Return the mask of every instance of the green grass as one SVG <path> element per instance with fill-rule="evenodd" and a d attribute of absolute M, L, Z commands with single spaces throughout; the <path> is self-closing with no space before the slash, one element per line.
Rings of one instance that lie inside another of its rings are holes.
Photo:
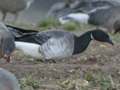
<path fill-rule="evenodd" d="M 54 17 L 50 18 L 46 18 L 45 20 L 38 22 L 37 26 L 38 25 L 39 28 L 40 26 L 41 30 L 55 29 L 69 30 L 80 30 L 80 27 L 75 23 L 67 23 L 63 25 L 58 21 L 60 20 L 58 20 Z"/>
<path fill-rule="evenodd" d="M 54 17 L 51 18 L 47 18 L 44 20 L 39 22 L 38 26 L 41 27 L 55 27 L 56 25 L 56 27 L 62 24 Z"/>
<path fill-rule="evenodd" d="M 93 73 L 93 72 L 88 70 L 84 70 L 82 73 L 80 70 L 80 73 L 76 73 L 78 77 L 75 77 L 77 78 L 73 80 L 77 80 L 81 78 L 82 76 L 82 80 L 83 79 L 88 81 L 88 85 L 86 86 L 76 85 L 73 81 L 72 79 L 66 78 L 61 77 L 58 81 L 57 84 L 65 90 L 70 90 L 71 88 L 75 90 L 93 90 L 93 88 L 97 88 L 97 90 L 117 90 L 119 88 L 120 90 L 120 85 L 116 84 L 118 85 L 115 84 L 111 75 L 108 75 L 107 79 L 103 74 L 97 75 Z"/>
<path fill-rule="evenodd" d="M 34 77 L 30 76 L 26 77 L 28 78 L 23 78 L 19 80 L 20 85 L 21 83 L 22 90 L 27 90 L 28 86 L 32 86 L 34 90 L 35 89 L 36 89 L 40 88 L 39 84 L 40 84 Z"/>

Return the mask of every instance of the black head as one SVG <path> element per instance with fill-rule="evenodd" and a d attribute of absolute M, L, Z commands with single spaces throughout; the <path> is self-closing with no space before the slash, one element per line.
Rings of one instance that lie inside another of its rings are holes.
<path fill-rule="evenodd" d="M 4 57 L 7 61 L 8 63 L 10 60 L 10 54 L 14 51 L 15 47 L 15 44 L 13 39 L 9 38 L 5 38 L 2 40 L 3 44 Z"/>
<path fill-rule="evenodd" d="M 97 40 L 101 42 L 107 42 L 113 45 L 114 45 L 114 44 L 110 38 L 110 36 L 105 32 L 101 30 L 93 30 L 91 34 L 91 38 Z"/>

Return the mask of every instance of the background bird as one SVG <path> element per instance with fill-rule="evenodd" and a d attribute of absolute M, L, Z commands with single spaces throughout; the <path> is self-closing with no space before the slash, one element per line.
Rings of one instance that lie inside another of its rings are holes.
<path fill-rule="evenodd" d="M 75 0 L 67 0 L 64 2 L 60 2 L 56 3 L 53 5 L 52 6 L 46 15 L 47 19 L 49 17 L 56 17 L 57 18 L 61 16 L 68 15 L 66 14 L 70 13 L 70 10 L 75 2 L 77 1 Z"/>
<path fill-rule="evenodd" d="M 104 8 L 100 8 L 90 11 L 92 12 L 86 13 L 72 13 L 66 16 L 59 18 L 64 21 L 65 20 L 71 20 L 79 23 L 80 24 L 87 24 L 94 25 L 99 27 L 103 27 L 107 28 L 111 33 L 113 29 L 114 31 L 114 24 L 120 17 L 120 6 L 116 6 L 114 7 L 107 7 L 103 9 Z"/>
<path fill-rule="evenodd" d="M 20 88 L 17 80 L 15 76 L 10 72 L 4 69 L 0 68 L 0 89 L 3 90 L 20 90 Z"/>
<path fill-rule="evenodd" d="M 18 17 L 19 10 L 20 11 L 21 11 L 25 9 L 28 9 L 30 5 L 34 0 L 13 0 L 15 1 L 11 0 L 0 0 L 0 9 L 3 14 L 3 16 L 2 20 L 4 21 L 6 17 L 6 14 L 9 12 L 13 14 L 15 14 L 15 18 L 14 23 L 15 23 Z"/>
<path fill-rule="evenodd" d="M 113 34 L 114 35 L 118 32 L 120 31 L 120 19 L 119 19 L 115 22 L 114 27 L 115 30 Z"/>
<path fill-rule="evenodd" d="M 14 51 L 15 47 L 14 38 L 8 30 L 6 26 L 2 23 L 0 23 L 0 58 L 4 57 L 7 61 L 8 62 L 10 62 L 10 54 Z"/>

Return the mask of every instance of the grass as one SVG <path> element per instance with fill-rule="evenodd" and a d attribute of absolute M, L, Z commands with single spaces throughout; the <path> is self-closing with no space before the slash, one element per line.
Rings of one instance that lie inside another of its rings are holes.
<path fill-rule="evenodd" d="M 19 82 L 21 85 L 22 90 L 28 90 L 28 86 L 32 86 L 34 90 L 35 89 L 36 89 L 40 88 L 39 84 L 40 84 L 34 77 L 30 76 L 26 77 L 28 78 L 23 78 L 19 80 Z"/>
<path fill-rule="evenodd" d="M 45 20 L 38 22 L 37 26 L 38 25 L 39 28 L 40 26 L 41 30 L 55 29 L 56 29 L 69 30 L 67 31 L 72 30 L 80 30 L 80 27 L 75 23 L 71 23 L 67 24 L 69 23 L 63 25 L 58 21 L 60 20 L 58 20 L 54 17 L 50 18 L 46 18 Z"/>
<path fill-rule="evenodd" d="M 47 18 L 44 20 L 39 22 L 35 25 L 29 25 L 29 26 L 24 23 L 18 24 L 20 25 L 14 24 L 14 26 L 16 26 L 27 29 L 31 29 L 41 31 L 53 29 L 58 29 L 70 31 L 77 30 L 85 30 L 91 28 L 91 30 L 95 29 L 97 27 L 86 25 L 81 25 L 81 27 L 76 23 L 72 22 L 68 23 L 62 25 L 59 21 L 60 20 L 58 20 L 54 17 L 50 17 L 52 18 Z M 8 22 L 6 23 L 8 24 L 12 24 L 14 23 Z"/>
<path fill-rule="evenodd" d="M 66 79 L 62 77 L 58 80 L 57 84 L 63 88 L 65 90 L 72 90 L 70 89 L 77 90 L 92 90 L 96 88 L 98 89 L 96 90 L 115 90 L 120 89 L 120 85 L 118 83 L 117 85 L 115 84 L 111 75 L 108 75 L 107 79 L 103 74 L 97 75 L 93 73 L 93 72 L 88 70 L 84 70 L 84 74 L 82 71 L 82 74 L 78 73 L 77 72 L 78 77 L 75 79 L 77 80 L 81 78 L 82 77 L 83 78 L 84 76 L 84 80 L 87 80 L 89 84 L 87 86 L 83 86 L 79 84 L 80 85 L 76 85 L 75 81 L 74 83 L 73 80 L 66 78 L 68 79 Z"/>

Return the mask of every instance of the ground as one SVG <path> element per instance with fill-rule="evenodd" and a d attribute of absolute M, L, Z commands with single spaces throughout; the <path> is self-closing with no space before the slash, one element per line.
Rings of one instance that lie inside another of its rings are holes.
<path fill-rule="evenodd" d="M 86 51 L 82 53 L 63 60 L 57 60 L 56 59 L 57 63 L 46 63 L 24 55 L 22 51 L 16 50 L 12 53 L 11 57 L 11 61 L 12 62 L 8 63 L 3 59 L 1 59 L 0 65 L 2 66 L 1 67 L 15 74 L 16 78 L 20 81 L 20 85 L 22 89 L 23 90 L 119 90 L 120 88 L 120 62 L 119 56 L 120 58 L 120 34 L 118 34 L 114 36 L 111 35 L 111 38 L 115 44 L 114 46 L 109 44 L 110 43 L 103 43 L 93 40 L 91 42 Z M 78 31 L 80 30 L 74 31 L 70 31 L 78 35 L 80 35 L 89 30 L 91 29 L 84 29 L 86 30 Z"/>

